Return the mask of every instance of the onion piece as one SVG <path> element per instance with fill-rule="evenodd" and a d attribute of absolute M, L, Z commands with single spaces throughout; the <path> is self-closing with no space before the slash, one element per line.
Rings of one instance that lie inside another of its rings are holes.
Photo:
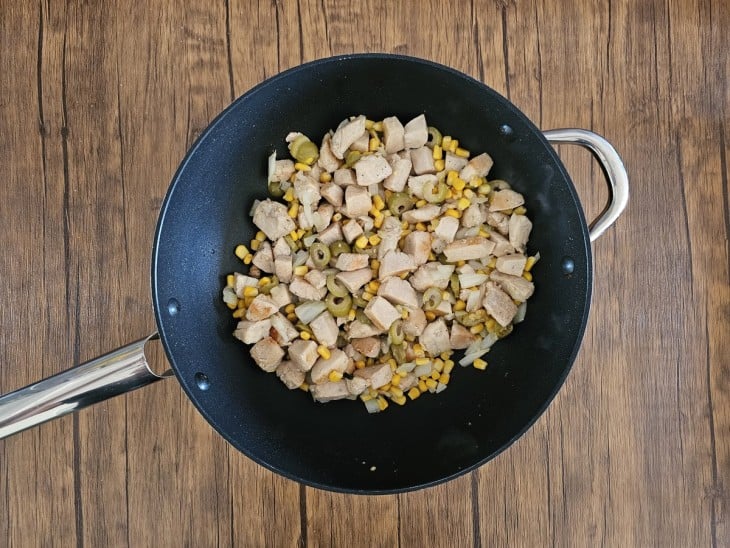
<path fill-rule="evenodd" d="M 276 166 L 276 151 L 273 151 L 271 155 L 268 158 L 268 176 L 267 181 L 271 183 L 275 172 Z"/>
<path fill-rule="evenodd" d="M 236 305 L 238 301 L 238 298 L 233 287 L 225 287 L 222 293 L 222 297 L 224 302 L 229 305 Z"/>
<path fill-rule="evenodd" d="M 526 313 L 527 302 L 525 301 L 518 306 L 517 311 L 513 319 L 513 324 L 521 323 L 525 319 Z"/>
<path fill-rule="evenodd" d="M 380 412 L 380 408 L 379 406 L 378 399 L 377 398 L 373 398 L 364 402 L 366 408 L 368 412 L 372 414 Z"/>
<path fill-rule="evenodd" d="M 400 375 L 404 375 L 408 373 L 410 373 L 414 370 L 416 366 L 415 362 L 408 362 L 402 364 L 396 368 L 396 372 Z"/>
<path fill-rule="evenodd" d="M 307 325 L 326 309 L 326 303 L 322 301 L 305 301 L 296 307 L 294 311 L 296 315 L 303 324 Z"/>
<path fill-rule="evenodd" d="M 432 362 L 428 362 L 427 364 L 417 366 L 413 370 L 413 374 L 418 377 L 431 374 L 432 366 Z"/>

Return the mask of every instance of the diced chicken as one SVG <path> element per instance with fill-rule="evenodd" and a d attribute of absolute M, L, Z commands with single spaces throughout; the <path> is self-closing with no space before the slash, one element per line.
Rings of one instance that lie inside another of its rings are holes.
<path fill-rule="evenodd" d="M 495 245 L 491 253 L 496 257 L 500 257 L 504 255 L 514 253 L 515 250 L 506 238 L 497 232 L 492 232 L 490 235 L 490 239 Z"/>
<path fill-rule="evenodd" d="M 253 255 L 252 263 L 262 271 L 268 273 L 272 273 L 274 270 L 274 257 L 272 248 L 269 242 L 265 241 L 260 244 L 259 248 Z"/>
<path fill-rule="evenodd" d="M 249 286 L 254 287 L 258 287 L 258 279 L 253 277 L 244 275 L 239 273 L 234 273 L 234 287 L 236 295 L 240 298 L 244 297 L 243 293 L 244 289 Z"/>
<path fill-rule="evenodd" d="M 319 241 L 327 245 L 329 245 L 337 241 L 341 240 L 343 236 L 340 223 L 334 221 L 329 227 L 318 233 L 317 238 Z"/>
<path fill-rule="evenodd" d="M 332 347 L 336 345 L 339 330 L 332 315 L 329 311 L 325 311 L 310 322 L 309 326 L 316 339 L 322 344 L 328 347 Z"/>
<path fill-rule="evenodd" d="M 381 344 L 379 338 L 375 337 L 365 337 L 367 338 L 353 339 L 351 341 L 352 347 L 365 357 L 375 358 L 379 355 L 381 348 Z"/>
<path fill-rule="evenodd" d="M 291 255 L 276 255 L 274 262 L 274 271 L 276 275 L 282 283 L 289 283 L 291 280 L 293 272 L 293 264 Z"/>
<path fill-rule="evenodd" d="M 443 252 L 448 262 L 455 262 L 463 260 L 467 261 L 474 259 L 480 259 L 489 255 L 494 247 L 494 243 L 481 236 L 478 236 L 459 240 L 456 240 L 445 247 Z"/>
<path fill-rule="evenodd" d="M 413 287 L 418 291 L 423 291 L 432 286 L 437 287 L 440 289 L 445 289 L 449 283 L 451 275 L 452 275 L 456 266 L 442 264 L 438 262 L 430 262 L 423 265 L 411 276 L 410 281 Z"/>
<path fill-rule="evenodd" d="M 360 186 L 351 185 L 346 187 L 345 192 L 345 201 L 346 213 L 348 217 L 353 218 L 365 215 L 369 212 L 372 207 L 372 200 L 368 189 Z"/>
<path fill-rule="evenodd" d="M 331 350 L 331 356 L 327 359 L 320 357 L 316 362 L 312 368 L 310 374 L 313 383 L 320 384 L 327 382 L 329 374 L 334 371 L 344 373 L 347 368 L 348 363 L 350 359 L 342 350 L 336 348 Z"/>
<path fill-rule="evenodd" d="M 526 301 L 534 292 L 534 284 L 521 276 L 513 276 L 496 271 L 493 271 L 490 275 L 491 279 L 499 284 L 503 290 L 507 292 L 513 299 L 522 302 Z"/>
<path fill-rule="evenodd" d="M 263 320 L 253 321 L 243 320 L 239 322 L 235 331 L 233 336 L 247 344 L 253 344 L 268 336 L 271 328 L 271 322 L 268 318 Z"/>
<path fill-rule="evenodd" d="M 385 363 L 383 364 L 378 364 L 358 369 L 354 372 L 354 376 L 368 380 L 372 389 L 377 389 L 389 383 L 392 379 L 393 374 L 389 364 Z"/>
<path fill-rule="evenodd" d="M 442 300 L 436 307 L 432 309 L 433 313 L 438 316 L 445 316 L 447 320 L 452 318 L 452 306 L 449 300 Z"/>
<path fill-rule="evenodd" d="M 319 157 L 317 163 L 321 168 L 328 172 L 333 172 L 339 168 L 342 162 L 332 153 L 331 144 L 331 136 L 329 133 L 324 136 L 319 152 Z"/>
<path fill-rule="evenodd" d="M 344 238 L 348 243 L 352 243 L 356 238 L 363 234 L 363 230 L 359 223 L 356 220 L 352 219 L 347 221 L 342 224 L 342 231 Z"/>
<path fill-rule="evenodd" d="M 362 354 L 355 350 L 352 344 L 348 343 L 343 349 L 343 350 L 348 356 L 350 358 L 355 361 L 360 360 L 361 360 L 365 357 Z"/>
<path fill-rule="evenodd" d="M 289 286 L 289 291 L 298 297 L 303 300 L 318 301 L 324 299 L 327 292 L 326 287 L 319 289 L 316 288 L 300 276 L 294 276 Z"/>
<path fill-rule="evenodd" d="M 464 166 L 460 172 L 460 178 L 467 182 L 468 182 L 474 177 L 486 177 L 490 170 L 493 164 L 492 158 L 486 153 L 483 153 L 470 159 L 465 167 Z"/>
<path fill-rule="evenodd" d="M 336 170 L 333 174 L 333 183 L 341 187 L 345 187 L 357 184 L 356 182 L 355 173 L 353 169 L 345 168 L 341 168 Z"/>
<path fill-rule="evenodd" d="M 416 264 L 411 256 L 399 251 L 389 251 L 381 260 L 380 266 L 378 274 L 381 281 L 390 276 L 398 276 L 401 274 L 415 270 L 417 268 Z"/>
<path fill-rule="evenodd" d="M 399 311 L 383 297 L 375 296 L 370 301 L 364 310 L 364 314 L 368 317 L 377 328 L 384 330 L 388 330 L 393 322 L 401 317 Z"/>
<path fill-rule="evenodd" d="M 489 208 L 490 211 L 499 211 L 512 209 L 521 205 L 524 204 L 524 199 L 522 195 L 510 189 L 502 189 L 492 193 Z"/>
<path fill-rule="evenodd" d="M 408 187 L 411 193 L 419 199 L 424 199 L 423 190 L 424 186 L 428 183 L 436 184 L 438 180 L 436 176 L 432 174 L 423 174 L 425 175 L 410 176 L 407 181 Z"/>
<path fill-rule="evenodd" d="M 421 147 L 425 145 L 428 139 L 428 131 L 425 116 L 421 114 L 407 123 L 404 127 L 404 142 L 405 148 L 413 149 Z"/>
<path fill-rule="evenodd" d="M 320 199 L 320 183 L 316 180 L 315 180 L 304 172 L 298 172 L 293 184 L 294 192 L 295 197 L 303 204 L 316 204 Z"/>
<path fill-rule="evenodd" d="M 313 215 L 311 209 L 311 204 L 309 205 L 300 207 L 297 219 L 298 228 L 306 230 L 310 230 L 313 226 Z"/>
<path fill-rule="evenodd" d="M 269 240 L 274 241 L 283 236 L 289 233 L 297 227 L 294 221 L 288 214 L 287 208 L 284 204 L 267 199 L 260 202 L 256 208 L 253 217 L 253 223 L 261 230 L 265 233 Z"/>
<path fill-rule="evenodd" d="M 475 203 L 469 206 L 463 213 L 461 219 L 461 225 L 465 227 L 476 227 L 486 222 L 486 216 L 480 205 Z"/>
<path fill-rule="evenodd" d="M 333 182 L 328 183 L 324 184 L 320 187 L 320 192 L 321 196 L 331 204 L 336 207 L 341 207 L 343 203 L 344 193 L 342 187 Z"/>
<path fill-rule="evenodd" d="M 497 258 L 496 263 L 496 270 L 505 274 L 516 276 L 521 276 L 526 264 L 526 257 L 522 254 L 510 254 Z"/>
<path fill-rule="evenodd" d="M 427 320 L 424 311 L 419 308 L 409 308 L 407 318 L 402 323 L 403 332 L 406 336 L 413 337 L 418 337 L 421 335 L 427 324 Z"/>
<path fill-rule="evenodd" d="M 299 132 L 290 132 L 286 135 L 285 140 L 288 144 L 289 143 L 293 142 L 295 140 L 299 137 L 304 135 L 303 133 Z"/>
<path fill-rule="evenodd" d="M 314 384 L 310 386 L 310 392 L 314 400 L 321 403 L 325 403 L 331 401 L 343 399 L 352 398 L 352 396 L 348 389 L 345 380 L 341 380 L 337 382 L 328 382 L 321 384 Z"/>
<path fill-rule="evenodd" d="M 322 203 L 313 214 L 313 222 L 314 226 L 318 232 L 323 230 L 330 225 L 334 212 L 334 205 L 327 203 Z"/>
<path fill-rule="evenodd" d="M 353 271 L 336 273 L 336 279 L 342 283 L 350 293 L 354 293 L 364 285 L 373 279 L 373 271 L 368 267 Z"/>
<path fill-rule="evenodd" d="M 485 274 L 476 273 L 472 268 L 469 268 L 470 272 L 466 271 L 459 274 L 459 281 L 460 287 L 465 288 L 480 287 L 489 277 Z"/>
<path fill-rule="evenodd" d="M 277 160 L 274 165 L 274 170 L 271 176 L 271 182 L 276 182 L 287 181 L 295 171 L 294 164 L 293 160 L 287 159 Z"/>
<path fill-rule="evenodd" d="M 482 307 L 483 302 L 486 290 L 486 285 L 482 285 L 476 290 L 470 290 L 468 295 L 466 299 L 461 299 L 466 301 L 466 312 L 472 312 Z"/>
<path fill-rule="evenodd" d="M 432 356 L 437 356 L 443 352 L 450 350 L 450 338 L 448 329 L 443 318 L 440 318 L 428 324 L 419 337 L 419 342 L 427 353 Z"/>
<path fill-rule="evenodd" d="M 363 253 L 341 253 L 337 258 L 335 267 L 341 271 L 346 271 L 346 272 L 363 269 L 369 266 L 369 256 Z"/>
<path fill-rule="evenodd" d="M 309 271 L 304 275 L 304 279 L 313 286 L 317 289 L 321 289 L 325 287 L 326 283 L 326 275 L 322 271 L 315 269 Z"/>
<path fill-rule="evenodd" d="M 285 238 L 281 238 L 277 239 L 273 247 L 273 251 L 274 257 L 282 255 L 287 256 L 292 254 L 291 249 Z"/>
<path fill-rule="evenodd" d="M 412 164 L 410 158 L 403 159 L 397 156 L 391 161 L 392 173 L 384 180 L 383 185 L 384 188 L 395 192 L 400 192 L 404 189 L 412 168 Z"/>
<path fill-rule="evenodd" d="M 295 364 L 291 361 L 283 361 L 276 369 L 276 374 L 283 383 L 291 390 L 298 388 L 304 383 L 305 377 L 305 373 Z"/>
<path fill-rule="evenodd" d="M 345 383 L 349 392 L 354 396 L 357 396 L 363 393 L 370 385 L 369 380 L 359 377 L 354 377 L 351 379 L 345 379 Z"/>
<path fill-rule="evenodd" d="M 259 321 L 268 318 L 277 312 L 278 312 L 278 307 L 270 296 L 259 294 L 253 299 L 246 312 L 246 319 L 252 321 Z"/>
<path fill-rule="evenodd" d="M 418 175 L 427 174 L 432 174 L 436 172 L 433 155 L 433 151 L 429 148 L 423 145 L 422 147 L 411 150 L 411 159 L 413 171 Z"/>
<path fill-rule="evenodd" d="M 405 221 L 412 224 L 430 221 L 436 218 L 440 215 L 441 209 L 438 205 L 432 204 L 428 204 L 421 207 L 409 210 L 404 212 L 401 217 Z"/>
<path fill-rule="evenodd" d="M 368 215 L 364 215 L 357 218 L 359 223 L 363 228 L 364 232 L 369 232 L 373 230 L 374 226 L 374 222 L 372 218 Z M 374 196 L 375 194 L 371 192 L 371 195 Z"/>
<path fill-rule="evenodd" d="M 292 323 L 281 313 L 276 313 L 270 317 L 271 327 L 272 327 L 270 336 L 276 340 L 276 342 L 282 346 L 286 346 L 299 336 L 299 333 Z"/>
<path fill-rule="evenodd" d="M 509 240 L 511 245 L 517 250 L 524 252 L 526 244 L 532 228 L 532 222 L 524 215 L 518 215 L 514 214 L 510 217 L 509 224 Z"/>
<path fill-rule="evenodd" d="M 450 152 L 446 152 L 445 157 L 445 170 L 450 171 L 455 171 L 459 172 L 467 165 L 468 161 L 467 159 L 458 156 Z"/>
<path fill-rule="evenodd" d="M 405 148 L 405 142 L 404 138 L 405 132 L 404 127 L 397 117 L 388 117 L 383 119 L 383 139 L 385 151 L 388 154 L 397 152 Z"/>
<path fill-rule="evenodd" d="M 466 349 L 471 344 L 477 340 L 477 336 L 471 333 L 468 328 L 465 327 L 455 321 L 452 325 L 450 339 L 450 347 L 455 350 Z"/>
<path fill-rule="evenodd" d="M 384 331 L 371 324 L 364 323 L 358 320 L 355 320 L 349 324 L 347 335 L 349 339 L 354 339 L 365 338 L 379 335 Z"/>
<path fill-rule="evenodd" d="M 408 373 L 401 377 L 399 384 L 399 388 L 405 393 L 406 392 L 418 384 L 418 378 L 412 373 Z"/>
<path fill-rule="evenodd" d="M 418 308 L 420 305 L 418 297 L 415 291 L 409 282 L 398 277 L 391 277 L 384 280 L 379 286 L 377 294 L 394 304 L 399 304 L 414 308 Z"/>
<path fill-rule="evenodd" d="M 431 251 L 432 238 L 431 233 L 427 232 L 414 231 L 410 233 L 405 237 L 403 245 L 403 251 L 409 255 L 413 260 L 415 264 L 419 266 L 427 262 Z"/>
<path fill-rule="evenodd" d="M 432 241 L 431 248 L 434 253 L 438 255 L 439 254 L 443 253 L 443 251 L 448 244 L 448 243 L 438 238 L 433 238 Z"/>
<path fill-rule="evenodd" d="M 488 284 L 483 303 L 485 309 L 501 326 L 505 327 L 512 321 L 517 311 L 517 307 L 507 293 L 502 290 L 493 284 Z"/>
<path fill-rule="evenodd" d="M 278 284 L 270 289 L 270 296 L 275 305 L 280 309 L 284 307 L 292 302 L 291 294 L 289 292 L 287 285 L 283 284 Z"/>
<path fill-rule="evenodd" d="M 331 139 L 330 147 L 334 156 L 339 159 L 343 159 L 347 150 L 356 140 L 362 136 L 365 131 L 365 123 L 366 119 L 363 114 L 351 121 L 345 123 L 338 127 Z"/>
<path fill-rule="evenodd" d="M 350 150 L 359 152 L 363 153 L 369 151 L 369 134 L 366 130 L 359 138 L 355 140 L 350 147 Z"/>
<path fill-rule="evenodd" d="M 448 216 L 444 216 L 439 221 L 437 226 L 434 231 L 435 236 L 447 243 L 453 242 L 456 233 L 459 227 L 459 219 Z"/>
<path fill-rule="evenodd" d="M 392 168 L 385 158 L 379 155 L 372 155 L 362 157 L 354 166 L 356 175 L 356 181 L 359 186 L 367 186 L 381 182 L 387 177 L 392 174 Z"/>
<path fill-rule="evenodd" d="M 289 358 L 301 371 L 308 372 L 315 363 L 319 356 L 317 352 L 317 343 L 311 340 L 296 339 L 289 348 Z"/>
<path fill-rule="evenodd" d="M 497 212 L 488 212 L 486 216 L 486 221 L 488 225 L 493 227 L 497 229 L 497 231 L 503 235 L 508 235 L 509 229 L 509 217 L 503 213 Z"/>
<path fill-rule="evenodd" d="M 252 346 L 250 353 L 252 358 L 262 370 L 269 372 L 273 372 L 282 361 L 284 355 L 284 351 L 276 341 L 272 337 L 267 337 L 262 339 Z"/>
<path fill-rule="evenodd" d="M 402 232 L 402 227 L 400 221 L 395 217 L 390 216 L 385 218 L 381 227 L 378 231 L 378 236 L 382 239 L 378 247 L 378 259 L 382 260 L 385 255 L 392 251 L 396 251 Z"/>

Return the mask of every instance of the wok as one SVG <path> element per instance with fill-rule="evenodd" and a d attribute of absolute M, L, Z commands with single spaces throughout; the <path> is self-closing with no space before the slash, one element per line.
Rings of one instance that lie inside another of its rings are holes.
<path fill-rule="evenodd" d="M 198 410 L 226 440 L 256 462 L 291 479 L 324 489 L 360 493 L 398 492 L 436 484 L 472 470 L 502 452 L 536 421 L 563 383 L 579 350 L 589 312 L 592 281 L 591 242 L 616 220 L 628 201 L 628 182 L 621 160 L 610 144 L 592 132 L 571 129 L 541 132 L 510 102 L 480 82 L 447 67 L 409 57 L 375 54 L 362 54 L 323 59 L 288 70 L 251 89 L 220 114 L 192 146 L 174 176 L 160 212 L 152 253 L 152 299 L 159 336 L 172 369 L 162 376 L 151 372 L 144 355 L 145 339 L 0 398 L 0 438 L 174 374 Z M 534 225 L 527 252 L 541 254 L 534 271 L 536 292 L 529 302 L 526 320 L 489 352 L 487 371 L 456 367 L 447 391 L 369 416 L 360 402 L 342 401 L 316 405 L 303 390 L 286 390 L 275 375 L 263 373 L 251 360 L 247 347 L 232 337 L 235 323 L 220 297 L 226 274 L 242 268 L 233 251 L 238 243 L 250 241 L 256 230 L 248 213 L 254 199 L 266 197 L 267 156 L 275 149 L 280 158 L 286 155 L 284 136 L 295 129 L 317 139 L 347 116 L 364 113 L 373 120 L 396 114 L 403 121 L 425 112 L 429 124 L 459 138 L 467 150 L 488 152 L 495 161 L 489 177 L 504 179 L 525 196 L 527 209 Z M 591 149 L 604 169 L 612 196 L 606 209 L 589 231 L 574 185 L 550 143 L 577 143 Z"/>

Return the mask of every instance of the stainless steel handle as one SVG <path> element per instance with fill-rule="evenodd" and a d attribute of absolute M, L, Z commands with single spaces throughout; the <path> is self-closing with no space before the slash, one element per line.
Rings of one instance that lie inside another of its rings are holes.
<path fill-rule="evenodd" d="M 629 185 L 627 172 L 619 155 L 613 146 L 605 139 L 599 135 L 590 131 L 582 129 L 565 128 L 543 131 L 545 136 L 550 143 L 574 144 L 582 146 L 590 150 L 602 166 L 610 191 L 609 203 L 606 208 L 590 225 L 590 242 L 594 241 L 617 220 L 627 206 L 629 195 Z"/>
<path fill-rule="evenodd" d="M 144 354 L 144 347 L 147 341 L 158 336 L 154 334 L 150 336 L 19 390 L 0 396 L 0 439 L 7 437 L 50 420 L 84 408 L 101 401 L 139 388 L 167 377 L 173 373 L 169 370 L 161 375 L 154 373 L 150 368 Z"/>

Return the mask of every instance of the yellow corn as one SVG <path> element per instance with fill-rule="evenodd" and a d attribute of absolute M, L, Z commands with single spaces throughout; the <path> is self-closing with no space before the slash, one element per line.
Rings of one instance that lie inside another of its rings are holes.
<path fill-rule="evenodd" d="M 373 294 L 368 291 L 364 291 L 362 295 L 362 299 L 366 301 L 371 301 L 374 296 Z"/>
<path fill-rule="evenodd" d="M 433 361 L 433 369 L 436 371 L 440 372 L 442 371 L 444 366 L 444 361 L 440 358 L 438 358 Z"/>
<path fill-rule="evenodd" d="M 450 374 L 446 373 L 442 373 L 439 379 L 437 380 L 443 384 L 448 384 L 450 380 Z"/>
<path fill-rule="evenodd" d="M 400 383 L 401 378 L 399 374 L 396 373 L 392 375 L 391 383 L 390 383 L 392 387 L 397 387 L 401 384 Z"/>
<path fill-rule="evenodd" d="M 481 333 L 484 329 L 484 327 L 485 327 L 483 323 L 480 323 L 470 327 L 470 332 L 473 334 L 477 334 Z"/>
<path fill-rule="evenodd" d="M 263 241 L 266 240 L 266 236 L 264 232 L 259 230 L 259 231 L 256 232 L 255 239 L 259 241 Z"/>
<path fill-rule="evenodd" d="M 371 400 L 374 398 L 368 393 L 364 393 L 359 396 L 359 399 L 360 397 L 361 401 L 366 402 Z"/>
<path fill-rule="evenodd" d="M 451 184 L 451 185 L 455 190 L 459 191 L 463 191 L 466 186 L 466 182 L 462 179 L 457 176 Z"/>
<path fill-rule="evenodd" d="M 444 215 L 452 217 L 459 219 L 461 216 L 461 212 L 457 210 L 453 209 L 449 209 L 444 212 Z"/>
<path fill-rule="evenodd" d="M 332 218 L 332 221 L 339 222 L 342 218 L 342 214 L 339 212 L 338 212 L 334 214 Z"/>
<path fill-rule="evenodd" d="M 328 183 L 332 181 L 332 176 L 329 172 L 325 171 L 324 171 L 320 174 L 319 178 L 321 183 Z"/>
<path fill-rule="evenodd" d="M 453 311 L 460 311 L 465 310 L 466 304 L 465 302 L 461 300 L 457 300 L 453 306 Z"/>
<path fill-rule="evenodd" d="M 488 263 L 487 266 L 490 268 L 495 268 L 496 266 L 496 257 L 492 257 Z"/>
<path fill-rule="evenodd" d="M 536 262 L 536 258 L 533 256 L 531 256 L 527 258 L 526 263 L 524 269 L 525 272 L 530 272 L 532 268 Z"/>
<path fill-rule="evenodd" d="M 435 370 L 431 372 L 431 379 L 438 381 L 440 378 L 441 374 L 437 371 L 436 372 Z"/>
<path fill-rule="evenodd" d="M 286 317 L 289 321 L 293 322 L 297 320 L 297 317 L 295 313 L 293 312 L 289 313 L 287 313 Z"/>
<path fill-rule="evenodd" d="M 466 265 L 466 261 L 464 260 L 460 260 L 456 262 L 457 267 L 462 267 Z"/>
<path fill-rule="evenodd" d="M 259 287 L 270 284 L 272 281 L 270 277 L 261 277 L 263 278 L 259 279 L 258 284 Z"/>
<path fill-rule="evenodd" d="M 336 382 L 340 381 L 343 377 L 343 373 L 339 371 L 335 370 L 334 370 L 329 373 L 328 378 L 330 382 Z"/>
<path fill-rule="evenodd" d="M 428 202 L 424 199 L 419 199 L 421 200 L 417 200 L 415 204 L 416 208 L 419 208 L 424 206 L 427 205 Z"/>
<path fill-rule="evenodd" d="M 453 186 L 455 182 L 459 179 L 458 174 L 458 172 L 453 170 L 449 170 L 447 173 L 446 180 L 447 184 Z"/>
<path fill-rule="evenodd" d="M 324 345 L 319 345 L 317 348 L 317 352 L 323 359 L 327 360 L 331 358 L 331 353 L 329 349 Z"/>
<path fill-rule="evenodd" d="M 443 148 L 439 145 L 435 145 L 433 149 L 433 159 L 435 160 L 439 160 L 443 159 Z"/>
<path fill-rule="evenodd" d="M 227 307 L 232 310 L 234 310 L 238 307 L 237 306 L 238 301 L 234 303 L 226 303 Z"/>
<path fill-rule="evenodd" d="M 458 200 L 457 205 L 458 209 L 462 211 L 466 209 L 471 205 L 471 201 L 467 198 L 463 197 Z"/>
<path fill-rule="evenodd" d="M 249 250 L 248 249 L 245 245 L 241 244 L 240 244 L 235 248 L 234 252 L 237 257 L 242 260 L 243 260 L 245 256 L 249 254 Z"/>
<path fill-rule="evenodd" d="M 389 392 L 391 385 L 392 384 L 388 383 L 379 388 L 380 393 L 384 393 L 382 394 Z"/>
<path fill-rule="evenodd" d="M 233 274 L 229 274 L 226 278 L 228 288 L 229 287 L 233 287 L 235 284 L 235 277 Z"/>
<path fill-rule="evenodd" d="M 447 135 L 448 136 L 443 136 L 441 145 L 444 151 L 445 150 L 449 150 L 452 141 L 452 137 Z"/>
<path fill-rule="evenodd" d="M 368 241 L 372 246 L 376 246 L 381 242 L 381 238 L 376 234 L 372 234 L 368 239 Z"/>
<path fill-rule="evenodd" d="M 380 214 L 381 215 L 374 216 L 374 219 L 373 224 L 375 228 L 381 228 L 384 221 L 384 215 Z"/>
<path fill-rule="evenodd" d="M 366 248 L 368 244 L 368 237 L 364 235 L 360 235 L 355 241 L 355 247 L 362 249 Z"/>
<path fill-rule="evenodd" d="M 450 373 L 453 369 L 456 363 L 452 360 L 445 360 L 444 365 L 443 371 L 442 372 L 442 376 L 450 374 Z"/>
<path fill-rule="evenodd" d="M 299 390 L 300 389 L 306 392 L 309 390 L 309 386 L 308 383 L 304 382 L 299 386 Z"/>
<path fill-rule="evenodd" d="M 414 400 L 420 396 L 421 392 L 418 388 L 414 386 L 408 392 L 408 397 L 412 400 Z"/>
<path fill-rule="evenodd" d="M 490 232 L 484 229 L 485 228 L 480 228 L 479 233 L 479 235 L 483 237 L 488 238 L 490 237 Z"/>
<path fill-rule="evenodd" d="M 354 308 L 353 308 L 349 310 L 347 318 L 349 322 L 354 321 L 354 320 L 356 316 L 356 312 Z"/>
<path fill-rule="evenodd" d="M 243 259 L 244 264 L 248 265 L 251 264 L 251 263 L 253 259 L 253 255 L 250 253 L 248 253 Z"/>
<path fill-rule="evenodd" d="M 252 241 L 251 239 L 250 246 L 251 250 L 256 251 L 259 249 L 262 242 L 258 240 L 254 239 Z"/>
<path fill-rule="evenodd" d="M 295 230 L 294 230 L 290 232 L 289 235 L 293 241 L 297 241 L 299 238 L 298 232 Z"/>
<path fill-rule="evenodd" d="M 436 380 L 429 378 L 425 380 L 425 385 L 426 383 L 427 388 L 431 389 L 435 389 L 437 385 L 438 384 Z"/>
<path fill-rule="evenodd" d="M 305 163 L 301 162 L 298 162 L 294 164 L 294 166 L 295 170 L 302 171 L 306 172 L 311 170 L 311 166 Z"/>
<path fill-rule="evenodd" d="M 369 139 L 369 143 L 368 150 L 372 152 L 376 151 L 380 145 L 380 141 L 377 137 L 373 137 Z"/>
<path fill-rule="evenodd" d="M 300 265 L 296 267 L 293 270 L 294 275 L 298 276 L 302 276 L 306 275 L 308 271 L 308 267 L 305 265 Z"/>
<path fill-rule="evenodd" d="M 418 385 L 418 389 L 422 392 L 428 391 L 427 390 L 428 388 L 424 380 L 419 380 Z"/>
<path fill-rule="evenodd" d="M 378 399 L 378 404 L 380 411 L 381 411 L 385 410 L 388 406 L 388 403 L 386 399 L 381 396 Z"/>
<path fill-rule="evenodd" d="M 380 284 L 380 282 L 376 280 L 373 280 L 367 284 L 368 290 L 370 292 L 374 294 L 376 294 L 379 288 Z"/>
<path fill-rule="evenodd" d="M 355 366 L 357 369 L 361 369 L 365 367 L 366 365 L 364 360 L 359 360 L 355 362 Z"/>
<path fill-rule="evenodd" d="M 416 355 L 417 357 L 421 358 L 425 355 L 423 346 L 419 343 L 417 343 L 413 345 L 413 351 Z M 423 362 L 420 364 L 427 363 L 428 359 L 426 362 Z M 416 364 L 418 365 L 419 364 L 416 360 Z"/>
<path fill-rule="evenodd" d="M 305 331 L 300 331 L 300 338 L 302 338 L 304 340 L 309 340 L 311 339 L 311 335 L 309 332 Z"/>
<path fill-rule="evenodd" d="M 377 259 L 372 259 L 370 262 L 370 268 L 374 270 L 378 270 L 380 266 L 380 261 Z"/>
<path fill-rule="evenodd" d="M 408 318 L 409 314 L 407 309 L 405 308 L 404 308 L 400 311 L 401 316 L 401 320 L 402 318 L 404 320 Z"/>
<path fill-rule="evenodd" d="M 436 256 L 434 252 L 432 250 L 429 254 L 429 261 L 434 261 L 436 260 Z"/>
<path fill-rule="evenodd" d="M 402 395 L 398 397 L 395 397 L 395 396 L 391 398 L 395 403 L 402 406 L 403 405 L 407 402 L 406 396 Z"/>
<path fill-rule="evenodd" d="M 390 390 L 389 391 L 393 396 L 397 397 L 401 397 L 403 396 L 403 392 L 399 387 L 395 386 L 391 386 Z"/>
<path fill-rule="evenodd" d="M 477 192 L 481 195 L 486 195 L 490 193 L 491 191 L 491 185 L 487 184 L 482 184 L 477 188 Z"/>
<path fill-rule="evenodd" d="M 434 161 L 434 167 L 437 172 L 443 171 L 445 168 L 445 161 L 442 159 L 438 159 Z"/>
<path fill-rule="evenodd" d="M 237 319 L 243 318 L 247 310 L 244 308 L 238 308 L 233 312 L 232 316 Z"/>
<path fill-rule="evenodd" d="M 379 122 L 374 122 L 372 129 L 377 132 L 382 132 L 383 130 L 383 122 L 381 121 L 377 121 Z"/>
<path fill-rule="evenodd" d="M 381 210 L 385 208 L 385 203 L 382 198 L 379 194 L 376 194 L 373 198 L 373 204 L 377 210 Z"/>
<path fill-rule="evenodd" d="M 513 210 L 513 213 L 517 215 L 522 215 L 526 214 L 526 209 L 524 206 L 520 205 Z"/>
<path fill-rule="evenodd" d="M 428 310 L 430 311 L 426 311 L 425 314 L 426 319 L 430 322 L 434 321 L 436 318 L 436 314 L 432 311 Z"/>
<path fill-rule="evenodd" d="M 289 188 L 285 193 L 283 197 L 284 200 L 288 202 L 292 202 L 294 199 L 294 193 L 293 188 Z"/>
<path fill-rule="evenodd" d="M 459 141 L 455 139 L 453 139 L 450 143 L 448 148 L 450 152 L 455 154 L 458 147 Z M 443 147 L 443 142 L 442 145 Z"/>
<path fill-rule="evenodd" d="M 299 209 L 299 205 L 297 202 L 293 202 L 288 211 L 288 214 L 290 218 L 295 219 L 297 218 Z"/>
<path fill-rule="evenodd" d="M 293 303 L 289 303 L 291 304 L 286 305 L 284 309 L 285 313 L 293 313 L 295 309 L 295 304 Z"/>
<path fill-rule="evenodd" d="M 469 188 L 465 188 L 463 192 L 463 196 L 469 199 L 472 199 L 475 195 L 474 191 Z"/>
<path fill-rule="evenodd" d="M 487 362 L 480 358 L 478 358 L 474 360 L 473 364 L 472 364 L 474 368 L 481 370 L 485 370 L 487 366 Z"/>
<path fill-rule="evenodd" d="M 496 328 L 497 324 L 496 320 L 493 318 L 489 318 L 485 323 L 486 328 L 489 333 L 494 332 Z"/>
<path fill-rule="evenodd" d="M 448 351 L 448 350 L 443 352 L 438 356 L 444 361 L 449 359 L 452 353 L 452 351 Z"/>
<path fill-rule="evenodd" d="M 244 297 L 254 297 L 258 295 L 258 289 L 255 287 L 251 286 L 248 286 L 244 287 L 243 292 Z"/>
<path fill-rule="evenodd" d="M 375 122 L 373 120 L 367 119 L 366 118 L 365 124 L 365 128 L 366 130 L 370 130 L 372 129 Z"/>
<path fill-rule="evenodd" d="M 456 156 L 463 158 L 468 158 L 470 154 L 470 152 L 464 148 L 458 147 L 453 151 Z"/>
<path fill-rule="evenodd" d="M 300 240 L 306 233 L 307 232 L 303 229 L 301 228 L 296 230 L 297 235 Z"/>
<path fill-rule="evenodd" d="M 533 280 L 532 274 L 529 272 L 523 272 L 523 278 L 530 282 Z"/>
<path fill-rule="evenodd" d="M 253 296 L 248 296 L 241 299 L 240 298 L 237 305 L 239 309 L 242 308 L 248 308 L 251 304 L 253 302 L 254 298 Z"/>
<path fill-rule="evenodd" d="M 424 357 L 417 357 L 414 361 L 417 366 L 427 365 L 430 361 L 428 358 Z M 415 350 L 415 344 L 414 346 L 414 352 Z"/>

